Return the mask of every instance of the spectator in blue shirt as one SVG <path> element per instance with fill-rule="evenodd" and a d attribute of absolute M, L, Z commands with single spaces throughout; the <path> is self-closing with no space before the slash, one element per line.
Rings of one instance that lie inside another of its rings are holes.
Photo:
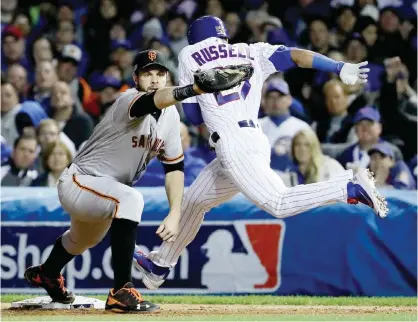
<path fill-rule="evenodd" d="M 198 154 L 195 147 L 190 147 L 191 142 L 191 138 L 187 127 L 184 123 L 180 123 L 180 132 L 184 156 L 184 172 L 185 186 L 190 186 L 192 182 L 196 179 L 200 172 L 207 164 L 203 159 L 197 156 Z M 155 186 L 165 186 L 165 176 L 164 169 L 160 161 L 155 157 L 148 165 L 147 170 L 141 178 L 135 185 L 136 186 L 150 187 Z"/>
<path fill-rule="evenodd" d="M 370 161 L 369 155 L 367 153 L 372 146 L 383 141 L 380 136 L 382 132 L 381 116 L 378 110 L 371 107 L 364 107 L 358 111 L 354 118 L 355 131 L 359 141 L 350 146 L 341 153 L 336 159 L 347 169 L 366 168 Z M 398 148 L 394 146 L 392 148 L 395 152 L 396 159 L 402 159 L 402 155 Z"/>
<path fill-rule="evenodd" d="M 395 162 L 395 156 L 392 147 L 386 142 L 380 142 L 371 148 L 368 153 L 370 157 L 370 168 L 374 175 L 376 182 L 376 186 L 390 186 L 396 189 L 401 189 L 412 190 L 416 189 L 416 183 L 407 165 L 401 160 Z"/>

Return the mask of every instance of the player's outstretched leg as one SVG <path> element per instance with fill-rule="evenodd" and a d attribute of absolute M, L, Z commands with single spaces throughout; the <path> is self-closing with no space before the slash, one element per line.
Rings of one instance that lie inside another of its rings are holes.
<path fill-rule="evenodd" d="M 164 241 L 158 250 L 152 252 L 148 255 L 144 254 L 137 248 L 134 254 L 133 264 L 136 269 L 143 273 L 143 283 L 149 290 L 154 290 L 163 284 L 171 268 L 175 266 L 181 254 L 186 247 L 195 237 L 203 221 L 205 213 L 224 202 L 229 200 L 238 193 L 238 189 L 230 179 L 222 173 L 220 166 L 219 161 L 216 159 L 204 168 L 196 179 L 186 192 L 183 199 L 179 228 L 179 234 L 174 242 L 170 243 Z"/>
<path fill-rule="evenodd" d="M 68 253 L 63 246 L 62 241 L 62 235 L 56 241 L 52 251 L 46 262 L 42 265 L 29 267 L 25 270 L 24 276 L 31 285 L 44 288 L 53 301 L 65 304 L 69 304 L 75 301 L 75 295 L 64 287 L 64 279 L 60 272 L 65 265 L 75 256 Z"/>

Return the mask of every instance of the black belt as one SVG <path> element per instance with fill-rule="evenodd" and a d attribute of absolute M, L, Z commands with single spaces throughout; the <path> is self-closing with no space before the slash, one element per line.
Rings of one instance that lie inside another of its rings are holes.
<path fill-rule="evenodd" d="M 243 120 L 238 122 L 239 127 L 243 128 L 244 127 L 251 127 L 255 128 L 258 126 L 252 121 L 254 120 Z M 213 132 L 211 135 L 211 138 L 212 142 L 216 144 L 220 138 L 219 134 L 217 132 Z M 213 147 L 211 147 L 211 150 L 213 151 L 216 149 Z"/>

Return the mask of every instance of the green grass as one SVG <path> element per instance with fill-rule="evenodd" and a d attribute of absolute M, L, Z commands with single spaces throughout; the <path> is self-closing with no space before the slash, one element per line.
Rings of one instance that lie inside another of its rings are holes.
<path fill-rule="evenodd" d="M 402 315 L 382 314 L 370 314 L 368 315 L 355 315 L 347 316 L 329 315 L 307 316 L 294 315 L 272 316 L 249 315 L 247 316 L 198 316 L 176 317 L 166 318 L 168 317 L 163 317 L 140 315 L 117 315 L 117 321 L 416 321 L 418 316 L 409 314 Z M 27 316 L 21 317 L 7 317 L 3 316 L 2 321 L 74 321 L 74 316 L 58 316 L 44 316 L 31 317 Z M 91 315 L 86 316 L 77 316 L 77 321 L 115 321 L 115 316 Z"/>
<path fill-rule="evenodd" d="M 260 295 L 238 296 L 172 296 L 150 295 L 143 295 L 146 299 L 159 304 L 223 304 L 228 305 L 232 304 L 255 305 L 325 305 L 348 306 L 356 305 L 367 306 L 417 306 L 417 298 L 413 297 L 322 297 L 300 296 L 282 296 Z M 32 297 L 41 296 L 39 295 L 6 294 L 8 295 L 1 295 L 1 302 L 8 303 L 25 299 Z M 106 300 L 106 295 L 93 295 L 91 296 L 99 299 Z"/>

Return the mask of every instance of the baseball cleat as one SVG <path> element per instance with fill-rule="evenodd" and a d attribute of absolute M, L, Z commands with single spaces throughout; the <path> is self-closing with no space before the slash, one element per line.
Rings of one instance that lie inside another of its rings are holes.
<path fill-rule="evenodd" d="M 109 292 L 105 307 L 105 310 L 110 311 L 117 313 L 134 313 L 136 312 L 141 313 L 150 312 L 154 312 L 160 309 L 160 307 L 148 301 L 145 301 L 142 296 L 134 287 L 132 283 L 129 282 L 124 285 L 124 287 L 115 292 L 113 288 Z"/>
<path fill-rule="evenodd" d="M 368 170 L 370 169 L 360 169 L 354 176 L 351 182 L 354 186 L 356 198 L 347 200 L 350 203 L 356 203 L 360 202 L 367 205 L 373 209 L 377 215 L 383 218 L 387 216 L 388 210 L 387 203 L 385 199 L 378 191 L 375 185 L 375 180 L 373 176 L 373 173 Z"/>
<path fill-rule="evenodd" d="M 71 304 L 75 299 L 75 295 L 71 292 L 66 289 L 64 285 L 64 279 L 61 274 L 56 278 L 52 278 L 46 277 L 42 270 L 42 265 L 37 266 L 33 266 L 26 269 L 24 275 L 27 280 L 31 285 L 44 288 L 48 294 L 51 298 L 53 302 L 56 302 L 64 304 Z"/>
<path fill-rule="evenodd" d="M 170 271 L 170 268 L 161 267 L 153 263 L 144 253 L 137 249 L 136 249 L 134 253 L 134 257 L 133 262 L 134 267 L 143 274 L 142 281 L 146 288 L 150 290 L 155 290 L 159 288 L 164 282 Z"/>

